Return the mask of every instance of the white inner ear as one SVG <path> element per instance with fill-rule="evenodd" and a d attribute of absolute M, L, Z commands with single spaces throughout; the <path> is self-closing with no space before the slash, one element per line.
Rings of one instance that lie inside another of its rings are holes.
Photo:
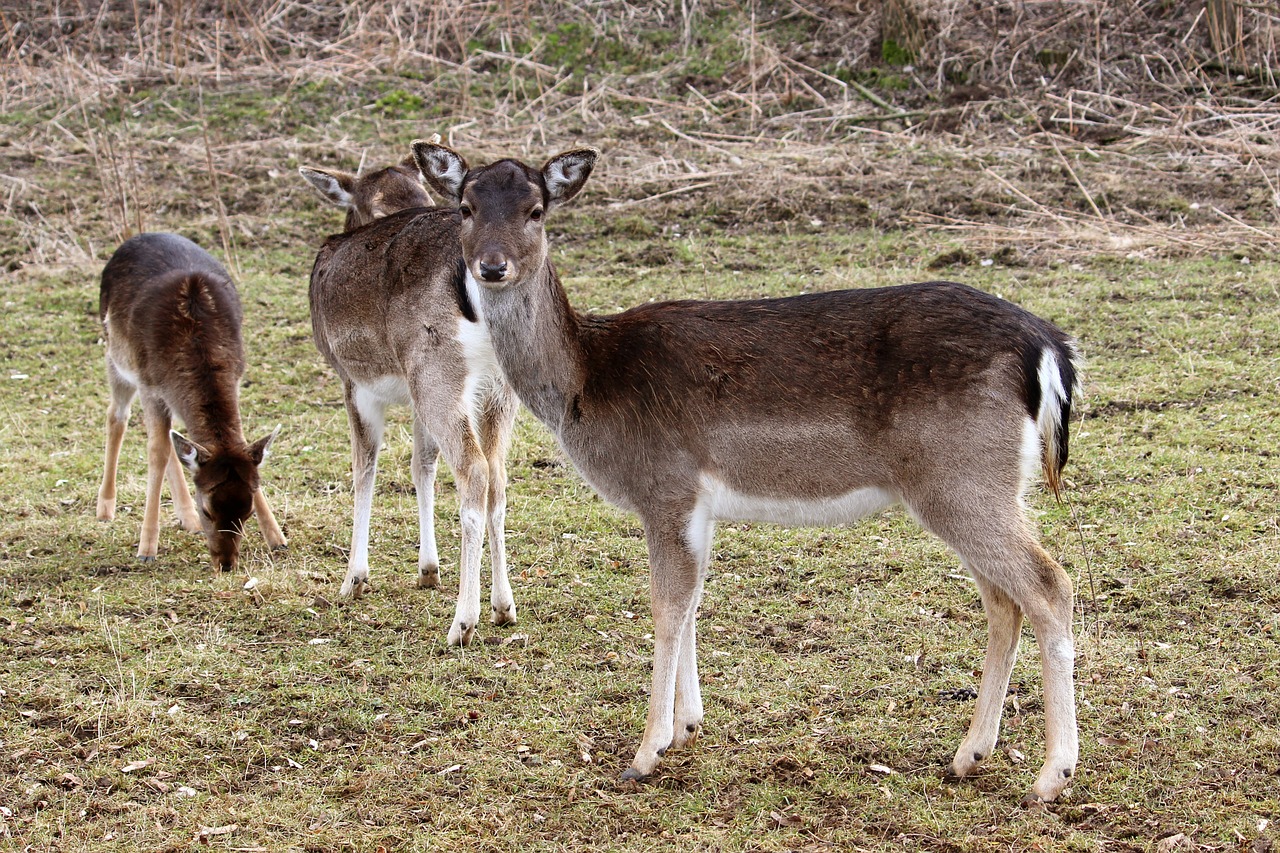
<path fill-rule="evenodd" d="M 564 158 L 555 161 L 549 165 L 544 176 L 549 194 L 552 199 L 559 199 L 563 194 L 565 188 L 576 182 L 582 170 L 582 165 L 578 160 L 571 158 Z"/>
<path fill-rule="evenodd" d="M 183 466 L 193 471 L 198 467 L 197 462 L 198 451 L 188 442 L 185 446 L 185 452 L 178 452 L 179 460 Z"/>
<path fill-rule="evenodd" d="M 302 175 L 319 191 L 334 204 L 345 209 L 350 207 L 353 198 L 334 177 L 326 173 L 313 170 L 305 170 Z"/>
<path fill-rule="evenodd" d="M 445 152 L 437 149 L 427 151 L 427 160 L 432 172 L 439 181 L 449 187 L 456 196 L 465 176 L 461 161 Z"/>
<path fill-rule="evenodd" d="M 327 194 L 334 204 L 342 208 L 349 208 L 352 204 L 353 200 L 353 196 L 349 193 L 334 179 L 326 176 L 328 189 Z"/>

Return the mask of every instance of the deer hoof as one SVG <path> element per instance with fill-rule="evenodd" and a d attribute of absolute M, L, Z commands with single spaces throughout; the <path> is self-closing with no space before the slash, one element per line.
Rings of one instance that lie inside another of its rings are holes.
<path fill-rule="evenodd" d="M 417 580 L 417 588 L 422 589 L 438 589 L 441 587 L 438 568 L 434 568 L 424 571 L 420 569 Z"/>
<path fill-rule="evenodd" d="M 448 637 L 448 642 L 449 646 L 467 646 L 471 644 L 475 634 L 475 624 L 467 625 L 466 623 L 456 622 L 451 628 Z"/>
<path fill-rule="evenodd" d="M 628 767 L 620 777 L 619 782 L 624 783 L 637 783 L 642 782 L 649 777 L 633 767 Z"/>
<path fill-rule="evenodd" d="M 1021 807 L 1031 810 L 1047 811 L 1047 801 L 1034 792 L 1030 792 L 1021 801 Z"/>
<path fill-rule="evenodd" d="M 358 599 L 367 593 L 372 592 L 373 588 L 367 577 L 359 578 L 354 578 L 348 577 L 344 582 L 340 590 L 339 595 L 345 598 Z"/>
<path fill-rule="evenodd" d="M 514 604 L 507 607 L 502 607 L 494 606 L 492 609 L 491 621 L 494 626 L 507 626 L 517 624 L 517 619 Z"/>
<path fill-rule="evenodd" d="M 139 562 L 147 563 L 151 563 L 157 561 L 157 557 L 154 555 L 138 555 Z"/>

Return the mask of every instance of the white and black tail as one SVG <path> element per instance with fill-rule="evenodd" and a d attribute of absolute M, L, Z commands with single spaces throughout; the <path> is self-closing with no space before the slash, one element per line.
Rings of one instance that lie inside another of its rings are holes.
<path fill-rule="evenodd" d="M 1069 457 L 1069 424 L 1073 402 L 1080 392 L 1079 373 L 1082 359 L 1073 342 L 1068 339 L 1056 337 L 1043 343 L 1035 353 L 1029 353 L 1026 374 L 1026 400 L 1029 413 L 1034 420 L 1042 443 L 1042 464 L 1045 481 L 1057 499 L 1061 501 L 1061 473 Z"/>

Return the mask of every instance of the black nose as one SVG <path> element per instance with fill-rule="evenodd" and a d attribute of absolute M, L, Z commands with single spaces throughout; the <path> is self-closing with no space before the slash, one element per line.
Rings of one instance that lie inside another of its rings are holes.
<path fill-rule="evenodd" d="M 482 261 L 479 263 L 481 277 L 487 281 L 494 282 L 502 280 L 506 273 L 508 267 L 505 261 L 496 264 L 492 264 Z"/>

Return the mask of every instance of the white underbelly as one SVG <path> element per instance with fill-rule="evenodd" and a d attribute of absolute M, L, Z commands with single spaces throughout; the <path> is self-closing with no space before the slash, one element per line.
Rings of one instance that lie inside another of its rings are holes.
<path fill-rule="evenodd" d="M 790 526 L 829 526 L 852 522 L 882 510 L 895 503 L 898 499 L 891 491 L 872 487 L 856 489 L 839 495 L 819 497 L 788 496 L 784 497 L 746 494 L 737 491 L 715 478 L 703 475 L 703 496 L 699 502 L 700 507 L 714 520 L 752 521 L 780 524 Z"/>
<path fill-rule="evenodd" d="M 384 408 L 388 405 L 407 405 L 410 401 L 408 382 L 404 376 L 389 374 L 367 381 L 356 381 L 354 394 L 356 405 L 363 413 L 373 407 Z"/>

